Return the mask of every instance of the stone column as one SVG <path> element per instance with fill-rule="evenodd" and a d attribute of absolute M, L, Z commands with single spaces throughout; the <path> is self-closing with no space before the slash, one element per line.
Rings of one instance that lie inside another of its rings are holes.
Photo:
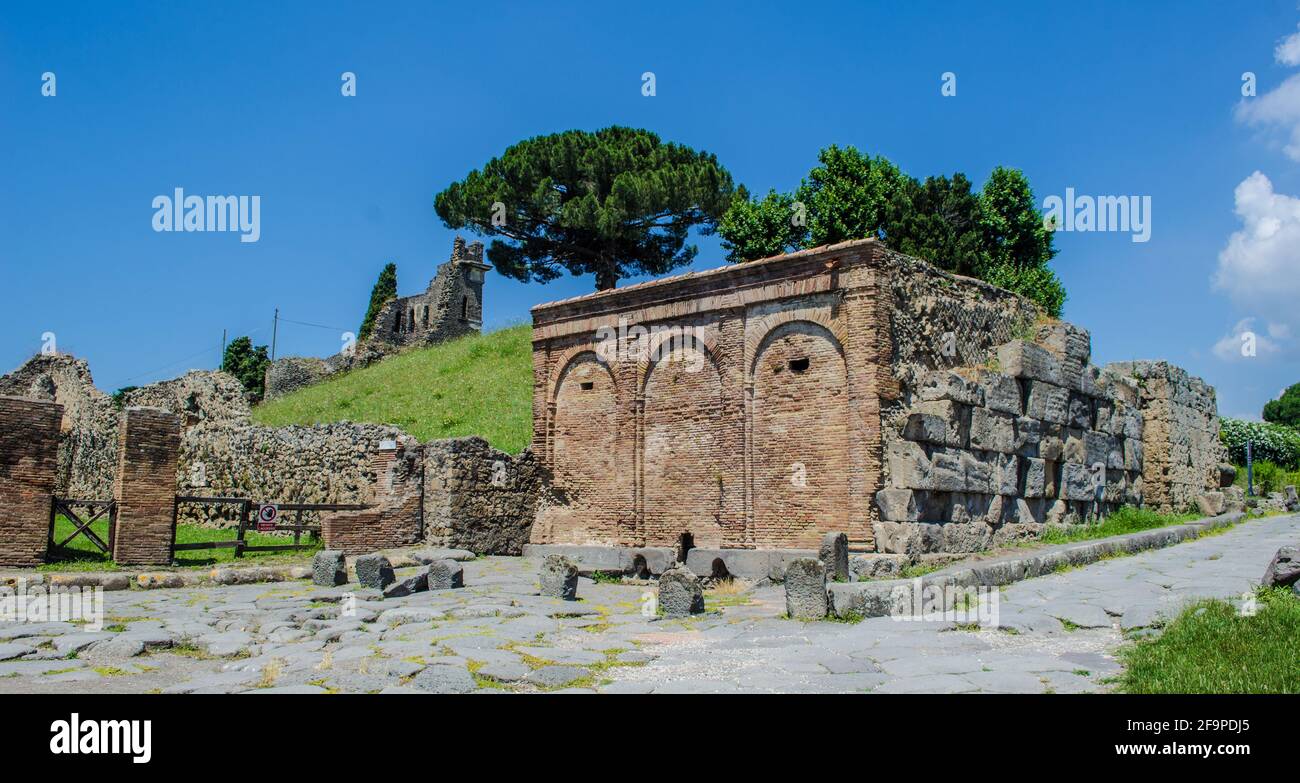
<path fill-rule="evenodd" d="M 170 564 L 174 534 L 174 505 L 181 431 L 180 417 L 156 408 L 131 407 L 125 410 L 120 422 L 117 475 L 114 494 L 117 502 L 117 518 L 113 546 L 114 561 L 122 565 Z"/>
<path fill-rule="evenodd" d="M 34 567 L 45 562 L 52 503 L 57 478 L 58 444 L 64 408 L 58 404 L 0 395 L 0 566 Z"/>

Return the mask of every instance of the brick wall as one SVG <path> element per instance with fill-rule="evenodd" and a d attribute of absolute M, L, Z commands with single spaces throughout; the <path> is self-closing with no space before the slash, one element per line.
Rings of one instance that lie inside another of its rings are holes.
<path fill-rule="evenodd" d="M 0 566 L 35 566 L 45 561 L 52 501 L 57 479 L 60 424 L 64 413 L 63 406 L 54 403 L 0 396 Z"/>
<path fill-rule="evenodd" d="M 181 421 L 177 415 L 155 408 L 131 407 L 124 410 L 119 431 L 118 467 L 114 494 L 117 502 L 117 518 L 113 546 L 114 559 L 120 565 L 170 564 L 174 532 L 173 523 L 177 465 L 180 451 Z"/>
<path fill-rule="evenodd" d="M 1092 367 L 1088 332 L 1042 317 L 1031 302 L 984 282 L 957 276 L 866 239 L 599 292 L 534 308 L 534 453 L 553 478 L 550 496 L 539 501 L 530 541 L 537 543 L 672 547 L 687 533 L 696 546 L 735 548 L 815 548 L 824 533 L 844 531 L 857 549 L 895 552 L 970 551 L 1040 533 L 1044 524 L 1084 522 L 1125 503 L 1141 503 L 1145 489 L 1160 508 L 1193 498 L 1215 479 L 1213 389 L 1168 365 L 1138 368 L 1141 384 Z M 678 343 L 673 330 L 689 335 L 679 351 L 661 357 L 654 349 Z"/>
<path fill-rule="evenodd" d="M 815 548 L 825 531 L 845 531 L 860 544 L 871 541 L 871 497 L 880 475 L 879 395 L 891 390 L 890 341 L 880 300 L 879 244 L 868 240 L 647 283 L 534 308 L 534 453 L 553 478 L 552 495 L 539 501 L 531 542 L 675 547 L 686 534 L 696 546 L 736 548 Z"/>
<path fill-rule="evenodd" d="M 371 471 L 375 478 L 372 490 L 373 508 L 357 511 L 327 512 L 322 515 L 322 537 L 326 548 L 342 550 L 349 555 L 363 554 L 377 550 L 412 545 L 422 538 L 423 460 L 421 447 L 415 439 L 408 437 L 396 440 L 396 448 L 377 451 L 371 457 Z"/>

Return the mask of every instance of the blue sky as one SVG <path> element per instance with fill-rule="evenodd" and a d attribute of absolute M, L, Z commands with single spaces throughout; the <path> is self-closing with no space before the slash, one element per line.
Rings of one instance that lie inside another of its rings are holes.
<path fill-rule="evenodd" d="M 716 154 L 737 180 L 757 192 L 795 187 L 822 147 L 837 142 L 889 157 L 913 175 L 963 171 L 979 185 L 996 164 L 1024 169 L 1039 199 L 1062 194 L 1151 196 L 1151 241 L 1136 244 L 1124 233 L 1059 233 L 1054 267 L 1070 292 L 1064 316 L 1092 331 L 1095 361 L 1165 357 L 1218 386 L 1222 413 L 1256 418 L 1263 403 L 1300 378 L 1300 200 L 1300 42 L 1296 1 L 1248 3 L 654 3 L 650 4 L 482 3 L 6 4 L 0 18 L 0 372 L 18 366 L 53 331 L 59 350 L 86 357 L 101 389 L 137 385 L 217 365 L 222 329 L 269 344 L 272 314 L 329 328 L 283 323 L 278 353 L 326 355 L 340 348 L 340 330 L 356 328 L 382 264 L 395 260 L 402 294 L 422 290 L 453 240 L 431 209 L 435 193 L 523 137 L 575 128 L 632 125 Z M 151 200 L 178 187 L 189 193 L 261 196 L 261 241 L 244 244 L 232 233 L 157 233 Z M 524 285 L 493 274 L 487 279 L 485 317 L 489 329 L 526 320 L 530 305 L 592 290 L 590 278 Z M 705 237 L 696 268 L 724 263 L 715 238 Z M 1258 334 L 1257 356 L 1239 356 L 1241 331 Z M 343 71 L 357 73 L 357 97 L 339 95 Z M 1256 73 L 1258 96 L 1242 98 L 1242 73 Z M 957 96 L 941 96 L 942 73 L 956 73 Z M 657 95 L 641 95 L 641 73 L 655 72 Z M 44 72 L 56 74 L 56 96 L 41 96 Z"/>

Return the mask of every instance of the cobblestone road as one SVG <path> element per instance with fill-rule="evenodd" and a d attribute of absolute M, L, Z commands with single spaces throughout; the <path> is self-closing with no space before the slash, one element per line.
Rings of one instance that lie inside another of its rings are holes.
<path fill-rule="evenodd" d="M 1104 690 L 1119 668 L 1114 655 L 1126 632 L 1148 627 L 1197 597 L 1237 597 L 1254 586 L 1277 547 L 1300 542 L 1300 516 L 1253 520 L 1211 537 L 1010 585 L 999 593 L 999 629 L 967 630 L 950 622 L 903 622 L 881 617 L 855 623 L 785 621 L 781 588 L 765 587 L 734 595 L 708 595 L 708 614 L 684 621 L 642 617 L 641 600 L 653 585 L 581 582 L 577 603 L 536 596 L 536 562 L 516 558 L 486 558 L 464 564 L 467 588 L 386 601 L 352 587 L 326 590 L 304 582 L 106 593 L 106 627 L 97 633 L 69 623 L 0 623 L 0 692 L 466 692 L 495 690 L 641 692 L 1070 692 Z"/>

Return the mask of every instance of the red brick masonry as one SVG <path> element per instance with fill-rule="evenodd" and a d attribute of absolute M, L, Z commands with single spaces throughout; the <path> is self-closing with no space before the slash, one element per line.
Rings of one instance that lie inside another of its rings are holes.
<path fill-rule="evenodd" d="M 329 512 L 322 516 L 322 536 L 325 548 L 340 550 L 350 556 L 417 543 L 422 536 L 423 473 L 421 448 L 413 438 L 399 443 L 397 449 L 382 450 L 372 454 L 371 461 L 374 476 L 373 497 L 374 508 L 358 511 Z"/>
<path fill-rule="evenodd" d="M 560 502 L 539 505 L 531 542 L 628 546 L 676 546 L 684 533 L 699 547 L 815 549 L 826 531 L 844 531 L 855 541 L 869 542 L 881 467 L 880 406 L 898 393 L 891 373 L 890 268 L 878 243 L 866 240 L 635 285 L 534 307 L 534 451 L 552 473 Z"/>
<path fill-rule="evenodd" d="M 181 434 L 181 421 L 178 416 L 159 409 L 132 407 L 123 412 L 119 433 L 118 466 L 115 493 L 117 504 L 117 520 L 113 545 L 114 560 L 121 565 L 153 565 L 170 563 L 174 532 L 173 521 L 177 466 Z"/>
<path fill-rule="evenodd" d="M 64 408 L 57 404 L 3 396 L 0 400 L 0 565 L 29 567 L 43 563 L 46 556 L 52 501 L 56 483 L 60 427 Z"/>

